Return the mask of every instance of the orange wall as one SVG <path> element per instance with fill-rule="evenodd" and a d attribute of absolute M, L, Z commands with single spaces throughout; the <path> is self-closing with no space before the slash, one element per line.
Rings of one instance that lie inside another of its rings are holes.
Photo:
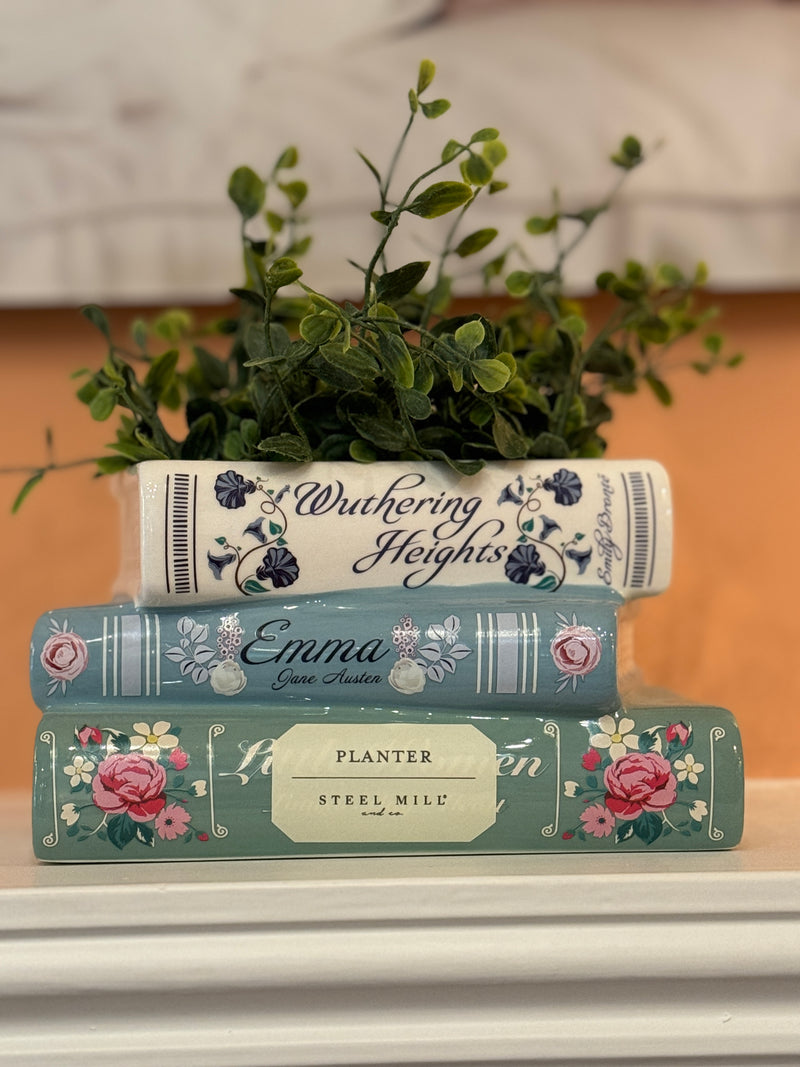
<path fill-rule="evenodd" d="M 675 567 L 670 591 L 643 604 L 636 625 L 636 654 L 647 680 L 702 701 L 730 707 L 742 727 L 747 773 L 753 776 L 800 775 L 800 581 L 794 548 L 800 520 L 797 486 L 797 399 L 800 395 L 800 301 L 793 293 L 720 297 L 723 327 L 731 345 L 747 351 L 747 362 L 735 371 L 720 371 L 705 379 L 680 368 L 671 378 L 677 403 L 667 412 L 648 395 L 620 399 L 608 454 L 617 457 L 652 457 L 664 463 L 672 475 L 675 504 Z M 19 739 L 2 777 L 2 788 L 29 788 L 32 742 L 38 716 L 28 691 L 28 643 L 35 619 L 45 610 L 106 601 L 117 564 L 117 517 L 106 481 L 92 479 L 86 467 L 49 476 L 14 518 L 7 512 L 22 476 L 7 476 L 0 480 L 0 532 L 4 549 L 2 577 L 4 591 L 0 630 L 5 665 L 2 708 L 5 736 Z M 58 458 L 65 461 L 100 452 L 110 426 L 93 424 L 76 399 L 70 373 L 81 366 L 97 367 L 104 359 L 99 335 L 73 310 L 0 310 L 0 466 L 36 464 L 44 458 L 44 426 L 53 428 Z M 113 317 L 123 330 L 133 312 L 119 310 Z M 690 341 L 679 354 L 687 362 L 697 354 Z"/>

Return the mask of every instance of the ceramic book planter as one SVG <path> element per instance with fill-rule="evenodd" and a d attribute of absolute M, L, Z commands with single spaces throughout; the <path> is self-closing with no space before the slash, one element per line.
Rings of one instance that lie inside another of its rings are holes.
<path fill-rule="evenodd" d="M 459 476 L 443 463 L 332 463 L 295 464 L 144 462 L 127 479 L 127 496 L 123 558 L 126 565 L 116 592 L 144 605 L 184 605 L 268 598 L 278 592 L 301 596 L 311 593 L 384 587 L 405 590 L 499 583 L 515 596 L 522 588 L 556 595 L 563 589 L 595 587 L 628 598 L 656 594 L 668 586 L 672 551 L 671 498 L 666 473 L 656 462 L 582 461 L 493 462 L 476 476 Z"/>
<path fill-rule="evenodd" d="M 167 719 L 139 719 L 151 710 L 145 702 L 127 709 L 98 707 L 45 716 L 38 733 L 35 772 L 34 844 L 37 857 L 53 861 L 121 861 L 409 853 L 522 852 L 614 852 L 719 849 L 737 845 L 742 829 L 742 759 L 738 732 L 730 713 L 713 707 L 633 705 L 621 715 L 536 714 L 519 710 L 496 715 L 419 707 L 388 713 L 360 708 L 274 707 L 242 715 L 173 708 Z"/>
<path fill-rule="evenodd" d="M 495 463 L 468 479 L 437 463 L 316 464 L 145 463 L 123 480 L 123 564 L 116 603 L 51 611 L 36 623 L 29 672 L 33 695 L 42 710 L 35 755 L 34 848 L 42 860 L 87 862 L 405 853 L 636 851 L 719 849 L 737 845 L 743 820 L 743 770 L 739 732 L 729 711 L 627 693 L 632 672 L 617 623 L 629 600 L 657 594 L 668 585 L 672 551 L 671 498 L 665 471 L 655 462 L 565 461 Z"/>
<path fill-rule="evenodd" d="M 576 597 L 553 597 L 496 585 L 415 590 L 373 589 L 296 599 L 279 594 L 225 608 L 195 607 L 189 615 L 175 609 L 136 609 L 133 605 L 89 607 L 50 612 L 38 622 L 33 636 L 30 674 L 33 697 L 42 710 L 63 713 L 94 706 L 127 708 L 142 701 L 162 718 L 172 706 L 190 715 L 216 706 L 226 714 L 251 709 L 254 715 L 269 716 L 273 707 L 296 703 L 390 709 L 475 707 L 488 713 L 510 710 L 612 711 L 618 706 L 616 640 L 618 596 L 586 586 Z"/>

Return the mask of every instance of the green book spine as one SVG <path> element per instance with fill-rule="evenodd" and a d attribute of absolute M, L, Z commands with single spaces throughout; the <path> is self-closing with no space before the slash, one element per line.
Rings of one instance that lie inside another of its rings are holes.
<path fill-rule="evenodd" d="M 731 713 L 719 708 L 693 705 L 641 705 L 583 718 L 558 711 L 548 716 L 519 711 L 493 715 L 467 710 L 366 711 L 362 708 L 274 707 L 265 713 L 221 714 L 214 708 L 175 711 L 168 719 L 139 721 L 143 711 L 99 708 L 45 714 L 37 731 L 33 815 L 34 851 L 45 862 L 90 862 L 446 853 L 531 853 L 692 851 L 731 848 L 739 842 L 743 818 L 743 767 L 739 732 Z"/>

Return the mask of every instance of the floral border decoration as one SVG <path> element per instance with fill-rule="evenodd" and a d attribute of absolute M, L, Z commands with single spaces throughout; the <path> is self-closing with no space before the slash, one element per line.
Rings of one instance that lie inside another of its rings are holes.
<path fill-rule="evenodd" d="M 165 721 L 152 723 L 134 722 L 132 735 L 94 725 L 84 725 L 75 729 L 72 762 L 62 768 L 74 799 L 61 805 L 60 818 L 66 825 L 66 835 L 82 842 L 93 836 L 121 850 L 134 842 L 151 848 L 162 842 L 208 841 L 209 834 L 195 825 L 190 807 L 192 800 L 208 795 L 207 781 L 201 778 L 187 783 L 186 772 L 191 765 L 191 756 L 180 745 L 180 729 Z"/>
<path fill-rule="evenodd" d="M 425 631 L 426 643 L 420 644 L 421 630 L 407 613 L 392 630 L 392 640 L 398 656 L 389 673 L 387 680 L 394 689 L 405 695 L 412 695 L 423 691 L 428 681 L 441 684 L 449 676 L 456 674 L 457 662 L 469 656 L 473 650 L 458 640 L 461 626 L 461 619 L 455 615 L 448 615 L 441 624 L 430 624 Z"/>
<path fill-rule="evenodd" d="M 572 507 L 580 501 L 584 489 L 579 476 L 566 468 L 561 468 L 547 478 L 537 477 L 528 485 L 520 474 L 503 489 L 498 499 L 498 504 L 511 503 L 517 506 L 516 524 L 519 532 L 516 546 L 510 551 L 504 566 L 506 577 L 514 583 L 528 585 L 536 577 L 533 588 L 551 592 L 557 590 L 566 580 L 568 562 L 574 563 L 580 576 L 584 573 L 591 559 L 593 548 L 581 545 L 586 533 L 578 532 L 558 543 L 549 540 L 556 531 L 563 531 L 560 522 L 542 511 L 543 507 Z M 544 491 L 552 494 L 552 501 L 543 496 Z"/>
<path fill-rule="evenodd" d="M 692 726 L 681 721 L 653 727 L 637 736 L 633 719 L 608 715 L 587 725 L 597 729 L 589 737 L 590 747 L 580 761 L 585 774 L 582 782 L 570 780 L 563 782 L 564 796 L 579 799 L 583 807 L 576 823 L 562 834 L 562 840 L 608 839 L 616 845 L 635 838 L 648 845 L 675 832 L 687 838 L 701 830 L 703 820 L 708 814 L 707 801 L 691 796 L 698 791 L 698 781 L 705 768 L 690 751 L 693 738 Z"/>
<path fill-rule="evenodd" d="M 261 477 L 251 480 L 231 469 L 217 476 L 214 486 L 214 493 L 218 504 L 225 509 L 234 510 L 244 507 L 250 496 L 256 497 L 261 514 L 244 527 L 242 536 L 252 537 L 257 542 L 255 546 L 246 547 L 232 544 L 225 535 L 213 539 L 223 552 L 207 552 L 207 561 L 215 579 L 222 581 L 224 573 L 229 566 L 234 565 L 233 576 L 236 587 L 242 595 L 251 596 L 266 593 L 273 589 L 288 588 L 299 579 L 300 569 L 296 558 L 289 548 L 285 536 L 289 520 L 279 503 L 289 488 L 288 484 L 276 492 Z"/>
<path fill-rule="evenodd" d="M 223 696 L 236 696 L 247 686 L 247 677 L 237 658 L 243 632 L 238 612 L 221 617 L 217 632 L 216 649 L 209 644 L 210 627 L 187 616 L 180 617 L 176 624 L 179 637 L 178 643 L 165 651 L 164 656 L 172 662 L 177 664 L 182 676 L 191 678 L 196 687 L 209 682 L 214 692 Z"/>

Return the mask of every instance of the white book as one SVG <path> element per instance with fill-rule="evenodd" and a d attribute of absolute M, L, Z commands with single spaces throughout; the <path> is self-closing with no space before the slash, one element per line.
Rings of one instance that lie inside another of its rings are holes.
<path fill-rule="evenodd" d="M 663 466 L 653 461 L 590 460 L 492 462 L 476 475 L 463 477 L 444 464 L 425 462 L 339 462 L 307 464 L 199 461 L 157 461 L 142 463 L 123 478 L 129 506 L 123 508 L 123 567 L 114 593 L 144 606 L 199 604 L 267 597 L 276 590 L 297 595 L 364 588 L 404 589 L 499 584 L 517 595 L 523 586 L 538 593 L 565 593 L 576 587 L 604 588 L 627 599 L 658 594 L 669 584 L 672 553 L 672 507 L 669 481 Z"/>

